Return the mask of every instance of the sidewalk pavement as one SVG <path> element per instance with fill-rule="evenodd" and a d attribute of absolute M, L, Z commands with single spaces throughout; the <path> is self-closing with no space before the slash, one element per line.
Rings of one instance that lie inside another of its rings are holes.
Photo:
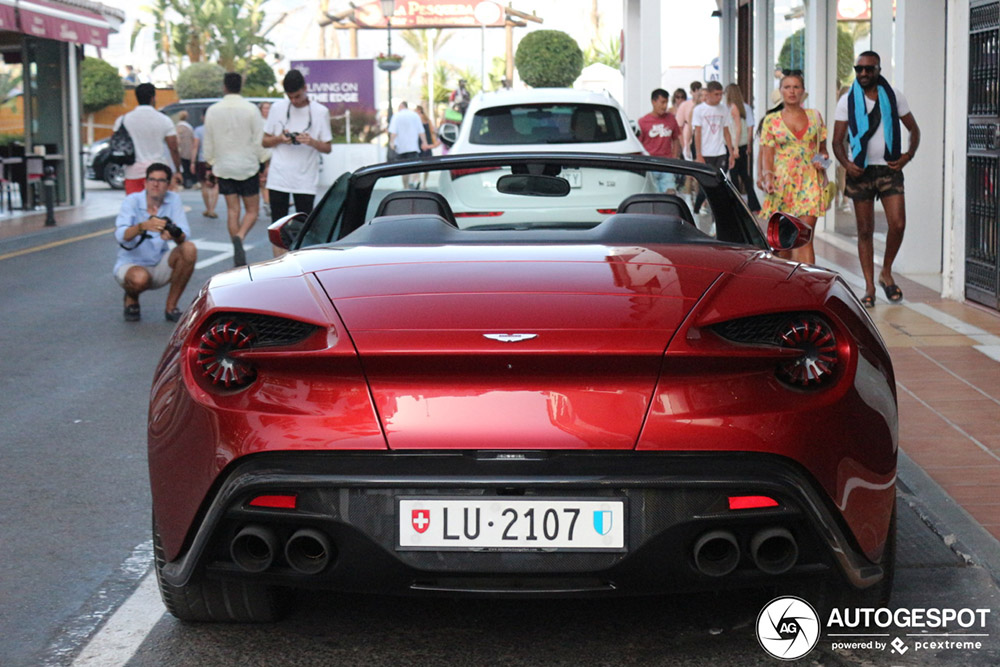
<path fill-rule="evenodd" d="M 890 304 L 880 289 L 876 307 L 869 311 L 891 352 L 897 379 L 901 449 L 899 477 L 904 498 L 953 549 L 984 566 L 1000 581 L 1000 340 L 1000 313 L 973 304 L 944 299 L 935 291 L 903 275 L 894 276 L 905 295 L 902 303 Z M 83 206 L 56 211 L 57 226 L 44 227 L 45 213 L 0 218 L 0 259 L 9 254 L 38 251 L 52 243 L 110 230 L 124 194 L 119 191 L 91 190 Z M 818 265 L 837 270 L 859 295 L 864 289 L 852 238 L 820 233 L 815 243 Z"/>

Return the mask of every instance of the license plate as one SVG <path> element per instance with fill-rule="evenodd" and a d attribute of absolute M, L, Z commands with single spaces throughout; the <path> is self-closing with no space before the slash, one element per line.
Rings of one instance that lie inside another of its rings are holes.
<path fill-rule="evenodd" d="M 496 497 L 497 498 L 400 499 L 398 505 L 399 549 L 471 550 L 480 549 L 599 550 L 623 550 L 624 544 L 625 505 L 624 500 L 523 499 Z"/>
<path fill-rule="evenodd" d="M 582 171 L 579 169 L 565 168 L 560 171 L 560 176 L 566 179 L 569 183 L 571 188 L 582 188 Z"/>

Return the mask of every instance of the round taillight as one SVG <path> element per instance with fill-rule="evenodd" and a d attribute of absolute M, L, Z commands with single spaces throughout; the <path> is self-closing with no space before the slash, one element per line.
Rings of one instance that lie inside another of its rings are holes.
<path fill-rule="evenodd" d="M 256 370 L 249 364 L 233 356 L 233 352 L 250 348 L 253 344 L 254 334 L 244 325 L 231 320 L 214 324 L 202 335 L 198 346 L 197 363 L 201 368 L 203 375 L 211 381 L 213 385 L 219 385 L 228 388 L 239 388 L 251 384 L 256 376 Z"/>
<path fill-rule="evenodd" d="M 836 338 L 829 324 L 816 317 L 796 317 L 783 326 L 779 337 L 781 346 L 790 349 L 801 350 L 801 355 L 794 359 L 781 363 L 778 369 L 779 377 L 790 384 L 802 387 L 813 387 L 823 384 L 832 378 L 838 362 L 838 354 Z"/>

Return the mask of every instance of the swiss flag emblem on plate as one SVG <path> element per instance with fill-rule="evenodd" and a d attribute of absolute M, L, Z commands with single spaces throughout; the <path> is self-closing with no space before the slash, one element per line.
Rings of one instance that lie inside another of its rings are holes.
<path fill-rule="evenodd" d="M 415 509 L 411 511 L 411 524 L 416 532 L 422 534 L 428 530 L 430 523 L 430 510 L 424 509 Z"/>

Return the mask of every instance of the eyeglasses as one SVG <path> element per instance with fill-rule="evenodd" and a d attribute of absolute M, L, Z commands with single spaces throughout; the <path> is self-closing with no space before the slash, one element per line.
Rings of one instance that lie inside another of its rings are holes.
<path fill-rule="evenodd" d="M 874 73 L 880 69 L 879 66 L 867 65 L 857 65 L 853 67 L 856 74 L 869 73 Z"/>
<path fill-rule="evenodd" d="M 146 181 L 152 183 L 156 183 L 165 184 L 170 182 L 169 179 L 148 177 L 147 176 Z"/>
<path fill-rule="evenodd" d="M 802 76 L 804 71 L 800 69 L 782 69 L 782 76 Z"/>

